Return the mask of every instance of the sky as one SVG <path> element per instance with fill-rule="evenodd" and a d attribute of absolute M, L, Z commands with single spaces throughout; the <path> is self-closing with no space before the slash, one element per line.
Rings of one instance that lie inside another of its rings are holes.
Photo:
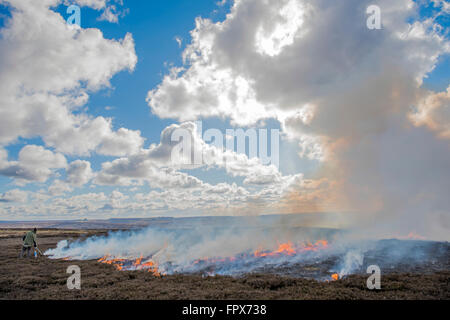
<path fill-rule="evenodd" d="M 19 220 L 218 215 L 248 215 L 315 212 L 334 212 L 344 217 L 342 223 L 374 223 L 412 229 L 423 229 L 423 233 L 448 232 L 450 204 L 448 199 L 450 163 L 450 61 L 449 22 L 450 4 L 446 1 L 330 0 L 148 1 L 126 0 L 0 0 L 0 220 Z M 203 152 L 202 162 L 188 163 L 173 138 L 178 132 L 187 133 L 194 149 Z M 249 137 L 243 150 L 226 145 L 230 138 L 230 129 L 257 133 L 256 157 L 251 152 L 253 142 Z M 368 28 L 368 21 L 373 16 L 365 11 L 371 4 L 380 7 L 381 28 Z M 69 5 L 80 6 L 81 27 L 68 25 Z M 271 161 L 267 162 L 261 156 L 263 144 L 269 151 Z M 218 134 L 215 141 L 207 138 L 210 133 Z"/>

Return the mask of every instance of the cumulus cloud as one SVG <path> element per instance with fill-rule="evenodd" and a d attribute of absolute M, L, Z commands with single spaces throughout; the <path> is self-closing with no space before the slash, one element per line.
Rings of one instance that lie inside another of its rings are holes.
<path fill-rule="evenodd" d="M 0 194 L 0 202 L 5 202 L 10 203 L 8 202 L 22 203 L 26 202 L 28 198 L 28 193 L 25 191 L 17 189 L 13 189 L 6 192 L 2 194 Z"/>
<path fill-rule="evenodd" d="M 352 0 L 344 1 L 322 0 L 242 0 L 236 1 L 223 22 L 199 18 L 183 53 L 184 66 L 172 68 L 159 85 L 148 92 L 147 101 L 152 112 L 161 118 L 170 118 L 182 122 L 163 129 L 160 143 L 144 148 L 140 132 L 124 129 L 114 130 L 111 118 L 90 117 L 79 110 L 88 100 L 90 92 L 109 85 L 110 77 L 122 70 L 133 70 L 137 60 L 131 35 L 127 35 L 120 41 L 106 40 L 98 29 L 74 30 L 66 28 L 63 19 L 48 7 L 61 2 L 47 0 L 42 2 L 10 1 L 17 10 L 13 12 L 11 23 L 3 29 L 0 44 L 2 50 L 0 84 L 0 144 L 5 145 L 21 137 L 41 136 L 47 146 L 68 154 L 87 155 L 93 152 L 120 157 L 103 163 L 100 172 L 94 174 L 87 163 L 78 160 L 70 164 L 67 185 L 80 186 L 91 181 L 100 185 L 140 186 L 148 184 L 153 190 L 128 197 L 118 190 L 109 196 L 95 193 L 51 200 L 46 209 L 62 212 L 93 212 L 102 208 L 104 212 L 145 212 L 149 210 L 205 210 L 209 213 L 222 212 L 265 212 L 348 211 L 360 213 L 350 222 L 383 224 L 393 228 L 414 229 L 425 236 L 446 235 L 450 227 L 448 198 L 450 154 L 448 147 L 448 92 L 424 92 L 422 81 L 436 66 L 441 56 L 450 52 L 450 46 L 443 27 L 438 24 L 436 17 L 421 18 L 418 2 L 407 0 Z M 300 174 L 283 175 L 276 166 L 264 165 L 257 159 L 222 148 L 199 136 L 195 120 L 209 117 L 228 119 L 233 126 L 259 126 L 267 119 L 276 119 L 280 124 L 285 137 L 297 142 L 299 157 L 320 161 L 320 168 L 310 177 Z M 230 177 L 241 178 L 242 184 L 230 183 L 210 184 L 190 174 L 189 169 L 221 169 Z M 180 130 L 187 131 L 192 148 L 203 155 L 200 163 L 188 164 L 197 154 L 184 153 L 178 141 L 172 141 L 173 134 Z M 382 30 L 368 30 L 366 8 L 373 4 L 381 6 Z M 0 149 L 0 170 L 19 164 L 8 160 L 5 151 Z M 96 8 L 106 8 L 106 1 L 86 1 Z M 448 5 L 447 1 L 433 1 L 444 13 Z M 64 183 L 55 180 L 54 190 L 62 189 Z M 30 210 L 42 209 L 42 204 Z"/>
<path fill-rule="evenodd" d="M 46 182 L 52 175 L 56 169 L 66 168 L 67 164 L 65 157 L 59 153 L 55 153 L 50 150 L 48 150 L 41 146 L 31 145 L 27 145 L 20 150 L 18 157 L 18 161 L 0 161 L 0 174 L 15 179 L 17 183 L 21 184 L 31 182 Z"/>
<path fill-rule="evenodd" d="M 161 134 L 161 140 L 158 145 L 154 144 L 148 149 L 143 150 L 138 154 L 129 157 L 117 159 L 111 162 L 103 163 L 101 171 L 95 181 L 101 184 L 114 184 L 119 183 L 130 184 L 132 180 L 147 180 L 156 187 L 169 186 L 165 181 L 169 182 L 181 187 L 195 186 L 201 183 L 198 179 L 176 170 L 179 169 L 208 168 L 222 168 L 232 177 L 245 177 L 244 183 L 260 185 L 275 183 L 283 179 L 282 175 L 274 165 L 263 165 L 259 158 L 250 158 L 245 154 L 239 154 L 231 150 L 227 150 L 205 142 L 199 134 L 197 124 L 193 122 L 186 122 L 179 125 L 175 124 L 164 129 Z"/>
<path fill-rule="evenodd" d="M 111 4 L 106 7 L 103 11 L 101 15 L 98 19 L 98 20 L 103 21 L 107 21 L 111 23 L 118 23 L 119 19 L 125 16 L 129 13 L 129 9 L 124 9 L 120 8 L 114 4 Z M 122 5 L 123 3 L 122 4 L 120 0 L 120 4 Z M 116 2 L 119 2 L 119 1 L 116 0 Z"/>
<path fill-rule="evenodd" d="M 67 177 L 67 182 L 72 185 L 80 187 L 88 183 L 94 176 L 91 166 L 90 162 L 81 160 L 77 160 L 71 163 L 70 163 L 66 171 Z"/>
<path fill-rule="evenodd" d="M 380 1 L 379 5 L 383 8 L 383 32 L 374 32 L 365 27 L 367 1 L 350 1 L 335 3 L 323 0 L 312 4 L 305 1 L 280 1 L 276 2 L 250 0 L 235 2 L 230 14 L 224 22 L 214 23 L 207 19 L 198 18 L 191 34 L 193 39 L 184 52 L 186 70 L 174 68 L 164 79 L 158 88 L 149 92 L 147 101 L 153 112 L 161 117 L 176 118 L 183 121 L 204 117 L 217 116 L 228 117 L 237 124 L 244 125 L 272 116 L 284 122 L 287 117 L 293 117 L 307 104 L 316 105 L 329 96 L 336 95 L 367 78 L 375 77 L 389 67 L 396 66 L 412 78 L 421 79 L 425 73 L 431 71 L 439 54 L 449 49 L 443 38 L 429 30 L 430 22 L 417 23 L 410 25 L 405 21 L 408 16 L 414 14 L 414 5 L 410 0 Z M 265 54 L 260 42 L 276 43 L 279 47 L 273 55 Z M 288 13 L 303 17 L 295 19 L 301 26 L 289 25 Z M 414 54 L 420 50 L 424 55 Z M 325 108 L 319 107 L 318 112 Z"/>
<path fill-rule="evenodd" d="M 439 7 L 443 10 L 438 14 L 440 15 L 445 14 L 449 14 L 450 12 L 450 2 L 449 2 L 445 0 L 431 0 L 435 7 Z"/>
<path fill-rule="evenodd" d="M 448 87 L 446 92 L 428 92 L 419 102 L 415 111 L 409 115 L 412 122 L 417 126 L 425 126 L 436 133 L 440 138 L 450 139 L 450 87 Z"/>
<path fill-rule="evenodd" d="M 71 1 L 67 0 L 64 0 L 64 4 L 68 6 L 72 4 L 78 5 L 82 7 L 88 7 L 92 8 L 96 10 L 101 10 L 102 14 L 98 18 L 98 20 L 103 21 L 107 21 L 113 23 L 118 23 L 119 17 L 123 17 L 127 14 L 129 10 L 120 8 L 120 6 L 123 6 L 123 0 L 75 0 Z"/>
<path fill-rule="evenodd" d="M 49 186 L 48 190 L 48 194 L 52 196 L 61 196 L 65 194 L 73 191 L 73 189 L 70 185 L 63 181 L 56 179 L 58 180 L 53 181 L 53 183 Z"/>
<path fill-rule="evenodd" d="M 279 121 L 287 137 L 298 141 L 300 156 L 322 161 L 321 171 L 317 175 L 339 183 L 329 184 L 335 188 L 333 198 L 345 199 L 345 210 L 368 212 L 359 216 L 373 222 L 371 213 L 376 212 L 380 220 L 398 218 L 402 221 L 427 221 L 426 232 L 443 234 L 450 224 L 448 213 L 447 180 L 438 176 L 448 176 L 449 145 L 416 126 L 425 125 L 442 137 L 446 137 L 449 123 L 446 115 L 447 93 L 432 93 L 421 103 L 423 78 L 436 67 L 439 57 L 450 52 L 450 45 L 443 28 L 432 18 L 418 18 L 419 4 L 409 0 L 382 0 L 375 2 L 381 9 L 383 29 L 370 31 L 366 26 L 366 8 L 375 3 L 360 0 L 344 1 L 321 0 L 312 2 L 300 0 L 293 1 L 243 0 L 234 2 L 231 12 L 223 22 L 214 23 L 208 19 L 197 18 L 195 29 L 191 32 L 192 40 L 183 53 L 184 67 L 174 67 L 158 87 L 148 92 L 147 101 L 153 113 L 163 118 L 172 118 L 184 121 L 207 117 L 228 118 L 232 124 L 246 126 L 271 117 Z M 409 116 L 412 105 L 419 110 L 413 117 Z M 293 195 L 289 200 L 301 202 L 302 198 Z M 424 194 L 430 195 L 425 201 Z"/>
<path fill-rule="evenodd" d="M 118 23 L 119 12 L 116 12 L 116 8 L 114 5 L 106 8 L 102 14 L 98 19 L 99 20 L 104 20 L 113 23 Z"/>
<path fill-rule="evenodd" d="M 90 92 L 109 86 L 109 81 L 113 75 L 122 70 L 133 71 L 137 61 L 132 34 L 126 34 L 124 38 L 118 41 L 105 39 L 99 29 L 76 29 L 68 27 L 64 19 L 50 8 L 58 5 L 62 1 L 1 0 L 12 6 L 11 17 L 1 30 L 0 47 L 2 54 L 0 61 L 1 74 L 0 81 L 0 144 L 10 144 L 20 137 L 25 138 L 42 137 L 45 143 L 60 152 L 85 155 L 97 151 L 102 154 L 111 155 L 119 155 L 136 152 L 141 146 L 143 142 L 139 132 L 125 129 L 113 130 L 112 120 L 101 117 L 92 117 L 80 111 L 81 106 L 87 103 Z M 102 6 L 104 1 L 86 1 L 82 4 L 98 7 Z M 123 151 L 111 146 L 114 141 L 118 142 Z"/>
<path fill-rule="evenodd" d="M 108 197 L 102 192 L 98 193 L 88 193 L 80 195 L 76 195 L 71 197 L 67 197 L 55 198 L 50 204 L 45 206 L 47 210 L 52 209 L 56 212 L 63 214 L 74 214 L 76 215 L 86 213 L 92 213 L 97 211 L 108 201 Z"/>
<path fill-rule="evenodd" d="M 153 190 L 148 194 L 137 193 L 134 202 L 127 205 L 127 209 L 138 210 L 152 209 L 181 210 L 196 210 L 200 212 L 205 212 L 221 214 L 234 214 L 232 210 L 237 210 L 242 213 L 258 210 L 258 212 L 279 212 L 280 207 L 267 205 L 278 202 L 289 194 L 295 185 L 300 197 L 311 197 L 311 191 L 306 188 L 299 187 L 304 179 L 303 174 L 287 175 L 282 175 L 274 165 L 263 165 L 258 158 L 250 158 L 245 154 L 239 154 L 232 150 L 221 148 L 213 144 L 207 144 L 200 136 L 196 122 L 187 122 L 180 124 L 174 124 L 164 129 L 161 134 L 161 140 L 159 144 L 154 144 L 139 154 L 114 160 L 110 162 L 103 163 L 101 171 L 95 176 L 94 183 L 102 185 L 118 185 L 127 186 L 148 183 L 151 188 L 164 191 Z M 227 175 L 233 177 L 243 177 L 243 186 L 239 186 L 235 183 L 220 183 L 213 185 L 180 170 L 188 170 L 194 168 L 203 170 L 218 169 L 224 169 Z M 301 212 L 312 208 L 304 206 L 296 212 Z M 185 146 L 182 139 L 186 139 L 190 142 Z M 197 156 L 201 161 L 197 163 L 193 162 Z M 188 147 L 188 156 L 184 151 L 184 147 Z"/>
<path fill-rule="evenodd" d="M 81 6 L 91 7 L 92 8 L 98 10 L 106 7 L 106 4 L 110 1 L 108 0 L 76 0 L 72 1 L 66 0 L 64 2 L 65 5 L 69 5 L 74 3 Z"/>

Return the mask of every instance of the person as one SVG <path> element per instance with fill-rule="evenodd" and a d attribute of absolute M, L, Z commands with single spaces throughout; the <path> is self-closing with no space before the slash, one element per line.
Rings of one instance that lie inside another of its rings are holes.
<path fill-rule="evenodd" d="M 37 229 L 35 228 L 31 231 L 27 232 L 25 236 L 23 238 L 23 245 L 22 250 L 20 256 L 21 259 L 26 251 L 27 252 L 27 256 L 30 257 L 31 257 L 31 251 L 32 247 L 36 248 L 37 246 Z"/>

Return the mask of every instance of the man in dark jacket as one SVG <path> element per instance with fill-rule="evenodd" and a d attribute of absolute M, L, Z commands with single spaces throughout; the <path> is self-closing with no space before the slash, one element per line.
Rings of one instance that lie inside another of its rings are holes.
<path fill-rule="evenodd" d="M 22 258 L 25 252 L 26 250 L 27 252 L 27 256 L 30 257 L 31 257 L 31 251 L 32 247 L 36 248 L 37 246 L 37 241 L 36 243 L 37 237 L 37 230 L 35 227 L 33 231 L 26 232 L 28 233 L 23 237 L 23 246 L 20 254 L 20 258 Z"/>

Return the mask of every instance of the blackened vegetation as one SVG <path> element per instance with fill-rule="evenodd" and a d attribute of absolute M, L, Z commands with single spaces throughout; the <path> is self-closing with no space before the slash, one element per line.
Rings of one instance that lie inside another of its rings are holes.
<path fill-rule="evenodd" d="M 371 265 L 376 265 L 380 267 L 382 274 L 400 273 L 412 273 L 424 275 L 429 274 L 433 274 L 437 272 L 450 270 L 450 243 L 446 242 L 421 241 L 413 240 L 402 240 L 390 239 L 388 240 L 381 240 L 374 243 L 372 248 L 365 250 L 349 247 L 349 252 L 353 251 L 362 256 L 362 263 L 359 267 L 352 269 L 352 274 L 366 275 L 367 267 Z M 301 263 L 279 265 L 273 266 L 269 264 L 257 270 L 257 272 L 274 274 L 292 277 L 299 277 L 311 279 L 327 279 L 326 276 L 343 268 L 343 260 L 345 260 L 345 255 L 331 255 L 325 259 L 319 258 L 315 260 Z"/>
<path fill-rule="evenodd" d="M 328 282 L 289 276 L 274 275 L 274 270 L 259 270 L 265 272 L 237 277 L 220 276 L 208 277 L 197 274 L 156 277 L 146 271 L 119 271 L 113 266 L 99 263 L 95 261 L 74 261 L 52 260 L 43 257 L 36 259 L 17 259 L 24 230 L 0 230 L 0 299 L 450 299 L 450 286 L 449 281 L 450 277 L 448 244 L 430 245 L 441 255 L 439 261 L 428 261 L 424 259 L 422 265 L 417 263 L 413 269 L 408 262 L 398 264 L 390 273 L 382 275 L 382 291 L 370 291 L 366 287 L 367 274 L 352 275 L 342 280 Z M 83 237 L 106 232 L 98 231 L 43 230 L 38 236 L 41 251 L 55 247 L 59 240 Z M 67 290 L 66 283 L 68 276 L 66 272 L 67 267 L 74 264 L 80 265 L 82 275 L 82 290 Z M 312 264 L 310 272 L 318 267 Z M 383 257 L 380 252 L 381 257 L 373 257 L 378 261 Z M 416 250 L 413 240 L 411 249 Z M 392 246 L 386 241 L 387 247 Z M 329 261 L 330 266 L 335 261 Z M 364 264 L 371 263 L 365 260 Z M 301 266 L 306 270 L 307 266 Z"/>

